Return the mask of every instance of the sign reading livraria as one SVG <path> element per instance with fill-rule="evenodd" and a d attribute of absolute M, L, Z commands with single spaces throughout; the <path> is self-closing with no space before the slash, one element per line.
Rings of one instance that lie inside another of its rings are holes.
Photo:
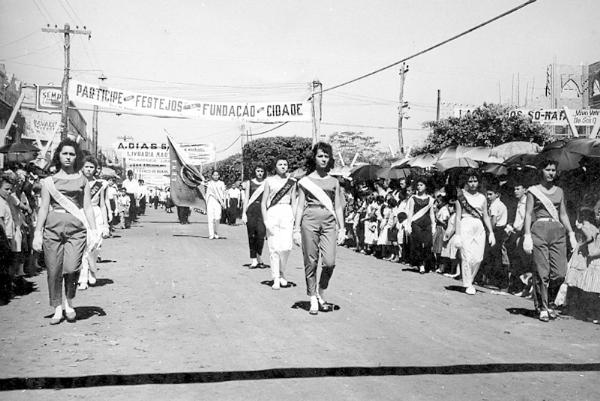
<path fill-rule="evenodd" d="M 72 80 L 69 89 L 69 99 L 77 103 L 84 103 L 118 111 L 125 111 L 162 117 L 184 118 L 214 120 L 239 120 L 263 122 L 311 121 L 311 105 L 308 101 L 246 103 L 228 102 L 191 101 L 163 96 L 143 94 Z"/>

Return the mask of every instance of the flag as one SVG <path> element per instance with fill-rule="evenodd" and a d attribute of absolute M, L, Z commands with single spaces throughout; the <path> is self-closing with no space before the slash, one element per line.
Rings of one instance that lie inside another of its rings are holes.
<path fill-rule="evenodd" d="M 177 206 L 185 206 L 197 208 L 204 212 L 206 211 L 205 192 L 204 180 L 199 167 L 192 164 L 190 159 L 184 151 L 168 136 L 167 137 L 169 143 L 170 163 L 170 188 L 172 201 Z"/>

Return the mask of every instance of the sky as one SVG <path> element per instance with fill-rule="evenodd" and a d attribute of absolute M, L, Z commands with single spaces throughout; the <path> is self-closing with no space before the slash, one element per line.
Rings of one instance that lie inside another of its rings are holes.
<path fill-rule="evenodd" d="M 517 6 L 526 0 L 432 0 L 314 1 L 270 0 L 241 1 L 87 0 L 0 0 L 0 63 L 26 83 L 61 85 L 63 70 L 62 35 L 41 32 L 45 25 L 84 25 L 92 31 L 91 39 L 74 34 L 71 49 L 71 78 L 96 84 L 101 73 L 107 77 L 105 85 L 125 90 L 194 100 L 243 102 L 304 100 L 310 96 L 310 83 L 317 78 L 325 89 L 395 62 Z M 405 124 L 404 139 L 406 147 L 422 144 L 428 132 L 422 123 L 435 119 L 437 90 L 441 90 L 442 114 L 448 114 L 457 104 L 474 106 L 489 102 L 516 103 L 516 81 L 519 77 L 521 106 L 525 100 L 525 91 L 543 104 L 546 68 L 555 59 L 560 63 L 577 65 L 600 61 L 600 30 L 599 26 L 600 0 L 540 0 L 502 19 L 408 62 L 404 95 L 410 106 Z M 357 131 L 376 138 L 382 149 L 397 151 L 399 68 L 395 67 L 357 82 L 323 94 L 321 133 L 329 135 L 337 131 Z M 157 118 L 100 113 L 99 121 L 99 143 L 109 148 L 125 134 L 140 142 L 165 142 L 165 130 L 181 142 L 214 143 L 219 159 L 240 151 L 240 123 Z M 310 123 L 291 123 L 259 137 L 275 135 L 311 137 L 312 129 Z M 253 135 L 271 129 L 272 125 L 250 124 Z M 82 111 L 91 132 L 91 112 Z"/>

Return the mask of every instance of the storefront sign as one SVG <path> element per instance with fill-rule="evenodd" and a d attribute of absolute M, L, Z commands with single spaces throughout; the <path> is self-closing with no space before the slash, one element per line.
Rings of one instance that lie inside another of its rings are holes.
<path fill-rule="evenodd" d="M 37 86 L 37 92 L 36 109 L 39 111 L 44 111 L 52 113 L 60 113 L 62 105 L 62 91 L 61 87 L 51 86 Z"/>
<path fill-rule="evenodd" d="M 72 80 L 69 89 L 69 99 L 74 102 L 94 105 L 107 109 L 128 111 L 136 113 L 162 117 L 183 118 L 226 121 L 237 120 L 264 122 L 311 121 L 310 103 L 305 101 L 253 103 L 193 101 L 163 96 L 156 96 L 101 86 Z"/>
<path fill-rule="evenodd" d="M 26 108 L 21 108 L 21 113 L 25 120 L 25 128 L 21 138 L 33 140 L 38 139 L 42 141 L 49 141 L 57 130 L 61 118 L 60 114 L 54 113 L 50 114 Z"/>
<path fill-rule="evenodd" d="M 180 144 L 181 149 L 186 152 L 191 162 L 196 165 L 199 165 L 207 163 L 213 163 L 216 159 L 216 150 L 215 145 L 211 143 L 212 144 Z"/>

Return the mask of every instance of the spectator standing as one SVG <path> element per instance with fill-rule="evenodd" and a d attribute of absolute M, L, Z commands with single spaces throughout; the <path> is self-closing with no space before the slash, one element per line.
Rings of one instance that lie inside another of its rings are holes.
<path fill-rule="evenodd" d="M 127 194 L 130 198 L 130 203 L 129 218 L 130 222 L 137 221 L 137 202 L 139 194 L 139 185 L 138 180 L 134 179 L 134 175 L 132 170 L 127 170 L 127 178 L 123 181 L 122 185 L 125 189 Z"/>

